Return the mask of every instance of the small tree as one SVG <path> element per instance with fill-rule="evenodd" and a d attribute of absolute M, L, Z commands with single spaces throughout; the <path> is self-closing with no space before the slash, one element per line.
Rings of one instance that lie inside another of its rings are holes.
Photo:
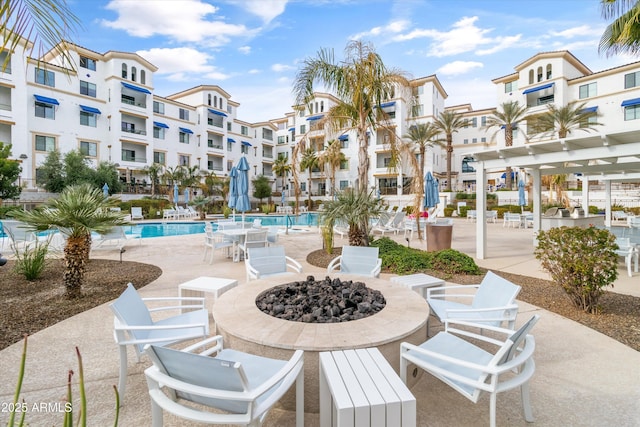
<path fill-rule="evenodd" d="M 586 312 L 595 314 L 599 312 L 598 299 L 604 292 L 604 288 L 612 284 L 616 279 L 618 274 L 617 269 L 618 257 L 615 251 L 617 247 L 615 240 L 615 236 L 606 230 L 593 227 L 565 227 L 539 231 L 537 235 L 538 243 L 534 253 L 537 259 L 541 261 L 542 267 L 549 272 L 554 282 L 562 286 L 569 296 L 574 305 Z"/>
<path fill-rule="evenodd" d="M 21 187 L 15 184 L 18 179 L 22 169 L 18 161 L 8 159 L 11 154 L 11 144 L 6 145 L 0 141 L 0 205 L 2 199 L 14 199 L 18 198 L 21 192 Z"/>
<path fill-rule="evenodd" d="M 57 149 L 49 153 L 40 167 L 39 166 L 40 177 L 42 185 L 46 191 L 54 193 L 59 193 L 65 188 L 64 167 L 61 155 Z"/>
<path fill-rule="evenodd" d="M 272 188 L 268 178 L 263 175 L 258 175 L 252 182 L 254 188 L 253 197 L 260 199 L 260 204 L 262 204 L 262 200 L 271 196 L 272 192 Z"/>

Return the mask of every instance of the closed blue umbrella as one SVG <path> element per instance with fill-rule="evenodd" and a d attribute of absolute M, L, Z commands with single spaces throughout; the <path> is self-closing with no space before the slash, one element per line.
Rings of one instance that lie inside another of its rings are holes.
<path fill-rule="evenodd" d="M 424 208 L 430 208 L 435 207 L 439 201 L 438 183 L 429 170 L 425 177 L 425 191 Z"/>
<path fill-rule="evenodd" d="M 105 198 L 109 196 L 109 187 L 107 183 L 106 182 L 102 188 L 103 192 L 103 194 Z"/>
<path fill-rule="evenodd" d="M 525 186 L 524 179 L 520 178 L 518 184 L 519 205 L 522 206 L 526 205 L 525 190 Z"/>
<path fill-rule="evenodd" d="M 238 172 L 236 166 L 233 166 L 229 174 L 230 178 L 229 186 L 229 190 L 228 207 L 233 209 L 233 217 L 235 221 L 235 210 L 238 192 L 237 189 L 237 180 Z"/>
<path fill-rule="evenodd" d="M 285 204 L 285 197 L 284 188 L 283 188 L 281 196 L 281 205 L 284 206 Z"/>
<path fill-rule="evenodd" d="M 176 204 L 177 206 L 179 195 L 179 188 L 177 183 L 175 183 L 174 186 L 174 204 Z"/>
<path fill-rule="evenodd" d="M 186 189 L 185 187 L 184 193 L 185 205 L 188 204 L 190 197 L 190 191 L 188 187 Z"/>
<path fill-rule="evenodd" d="M 237 198 L 235 206 L 236 210 L 243 213 L 243 222 L 244 220 L 244 213 L 251 209 L 249 198 L 249 181 L 248 172 L 250 168 L 249 164 L 244 155 L 240 160 L 237 167 L 238 171 L 237 184 Z"/>

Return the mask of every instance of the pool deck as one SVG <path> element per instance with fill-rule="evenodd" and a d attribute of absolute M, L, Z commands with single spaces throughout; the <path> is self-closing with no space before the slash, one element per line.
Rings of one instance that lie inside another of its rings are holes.
<path fill-rule="evenodd" d="M 536 372 L 531 382 L 531 401 L 537 426 L 640 426 L 640 353 L 591 329 L 555 314 L 520 301 L 519 325 L 536 312 L 542 316 L 533 331 L 536 341 Z M 68 369 L 77 369 L 74 347 L 78 345 L 83 357 L 88 406 L 89 426 L 113 425 L 115 399 L 111 388 L 118 380 L 118 351 L 113 339 L 113 317 L 106 303 L 32 335 L 30 339 L 22 396 L 30 406 L 25 420 L 32 425 L 61 424 L 62 415 L 35 411 L 32 405 L 61 402 L 67 392 L 65 387 Z M 127 247 L 122 259 L 158 265 L 163 271 L 162 276 L 139 291 L 144 296 L 176 296 L 178 284 L 200 276 L 228 277 L 238 280 L 240 286 L 246 286 L 244 265 L 232 262 L 216 253 L 213 265 L 203 262 L 203 234 L 148 239 Z M 484 395 L 476 405 L 429 375 L 424 375 L 411 390 L 417 396 L 418 426 L 475 426 L 488 424 L 488 398 Z M 477 261 L 480 266 L 494 270 L 548 278 L 533 256 L 533 232 L 529 229 L 504 229 L 501 224 L 488 224 L 488 259 Z M 143 370 L 151 364 L 146 357 L 139 364 L 130 356 L 127 388 L 120 414 L 120 426 L 150 425 L 150 406 Z M 288 254 L 303 264 L 305 273 L 321 276 L 326 272 L 305 262 L 307 254 L 322 247 L 322 240 L 316 228 L 307 231 L 280 236 L 279 243 L 284 245 Z M 11 403 L 18 372 L 22 343 L 17 343 L 0 352 L 1 379 L 0 388 L 0 403 Z M 529 426 L 523 419 L 518 390 L 512 390 L 498 395 L 497 425 L 502 426 Z M 475 252 L 475 224 L 463 219 L 455 219 L 452 247 L 473 256 Z M 640 272 L 629 278 L 620 262 L 619 277 L 612 291 L 640 296 Z M 269 415 L 264 426 L 294 426 L 294 413 L 275 409 Z M 188 423 L 165 414 L 165 426 L 201 425 Z M 318 414 L 306 413 L 305 426 L 319 426 Z M 97 252 L 96 257 L 118 259 L 119 253 Z M 0 411 L 0 424 L 6 424 L 8 414 Z M 336 236 L 335 246 L 348 243 Z M 405 245 L 403 235 L 391 236 Z M 421 244 L 414 238 L 410 246 L 417 247 Z M 382 273 L 382 279 L 392 276 Z"/>

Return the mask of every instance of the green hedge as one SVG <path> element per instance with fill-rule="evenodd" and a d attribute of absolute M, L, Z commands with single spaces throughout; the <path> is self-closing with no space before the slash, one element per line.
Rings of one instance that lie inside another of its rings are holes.
<path fill-rule="evenodd" d="M 161 219 L 163 216 L 163 209 L 169 209 L 173 206 L 171 202 L 165 199 L 138 199 L 120 203 L 119 206 L 124 212 L 130 212 L 132 206 L 137 207 L 141 207 L 145 219 Z"/>

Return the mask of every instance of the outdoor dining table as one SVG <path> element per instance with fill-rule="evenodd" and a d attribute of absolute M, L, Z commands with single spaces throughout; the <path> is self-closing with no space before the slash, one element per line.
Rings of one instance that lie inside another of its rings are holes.
<path fill-rule="evenodd" d="M 225 237 L 230 238 L 233 242 L 233 262 L 239 262 L 240 260 L 238 248 L 238 245 L 242 243 L 246 237 L 247 233 L 254 231 L 261 230 L 258 228 L 251 227 L 247 228 L 237 228 L 217 231 Z"/>

